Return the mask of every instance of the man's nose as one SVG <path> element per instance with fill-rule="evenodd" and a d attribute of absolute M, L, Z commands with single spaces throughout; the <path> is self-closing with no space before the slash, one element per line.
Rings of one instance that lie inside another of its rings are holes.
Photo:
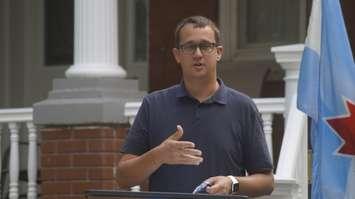
<path fill-rule="evenodd" d="M 199 46 L 196 46 L 196 47 L 193 54 L 195 56 L 202 56 L 203 55 L 201 50 L 200 50 Z"/>

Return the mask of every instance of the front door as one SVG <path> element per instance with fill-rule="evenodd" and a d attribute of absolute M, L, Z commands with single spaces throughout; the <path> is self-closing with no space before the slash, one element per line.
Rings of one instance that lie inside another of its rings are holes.
<path fill-rule="evenodd" d="M 216 22 L 218 13 L 218 0 L 150 0 L 149 27 L 149 91 L 152 91 L 168 87 L 179 82 L 181 78 L 181 72 L 179 67 L 175 61 L 172 53 L 172 49 L 174 46 L 174 35 L 175 27 L 180 20 L 186 17 L 194 15 L 201 15 L 209 18 Z"/>

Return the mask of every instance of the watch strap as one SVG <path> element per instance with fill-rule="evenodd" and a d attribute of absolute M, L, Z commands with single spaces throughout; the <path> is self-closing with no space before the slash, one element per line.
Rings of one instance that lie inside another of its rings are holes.
<path fill-rule="evenodd" d="M 231 179 L 232 182 L 231 187 L 231 193 L 234 193 L 238 191 L 239 187 L 239 182 L 236 177 L 235 177 L 231 175 L 228 175 L 230 176 L 226 176 Z"/>

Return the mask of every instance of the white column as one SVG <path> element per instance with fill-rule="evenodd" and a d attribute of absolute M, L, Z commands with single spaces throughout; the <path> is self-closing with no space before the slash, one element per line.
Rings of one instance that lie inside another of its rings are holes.
<path fill-rule="evenodd" d="M 302 44 L 297 44 L 293 45 L 279 46 L 271 48 L 271 50 L 275 55 L 276 60 L 281 66 L 284 69 L 285 73 L 284 82 L 285 80 L 285 102 L 286 110 L 284 116 L 286 118 L 287 118 L 290 107 L 292 96 L 297 93 L 297 85 L 298 81 L 300 64 L 304 47 L 304 45 Z"/>
<path fill-rule="evenodd" d="M 117 0 L 75 0 L 75 9 L 74 14 L 75 18 L 74 29 L 74 65 L 69 68 L 66 72 L 66 77 L 71 78 L 88 78 L 115 77 L 124 78 L 126 75 L 125 69 L 118 65 L 118 22 Z"/>
<path fill-rule="evenodd" d="M 36 199 L 37 197 L 37 135 L 36 128 L 33 124 L 32 122 L 27 122 L 26 124 L 28 131 L 29 148 L 28 153 L 28 184 L 27 195 L 27 199 Z"/>
<path fill-rule="evenodd" d="M 18 194 L 19 168 L 19 134 L 18 136 L 19 131 L 19 127 L 17 123 L 9 123 L 10 137 L 10 154 L 9 173 L 10 177 L 9 192 L 9 198 L 12 199 L 18 199 L 19 193 Z"/>

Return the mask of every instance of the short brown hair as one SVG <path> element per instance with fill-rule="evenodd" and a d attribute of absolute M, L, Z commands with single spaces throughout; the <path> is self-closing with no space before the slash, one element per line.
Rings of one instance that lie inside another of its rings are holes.
<path fill-rule="evenodd" d="M 175 44 L 177 48 L 179 47 L 180 43 L 180 32 L 183 27 L 188 24 L 193 24 L 193 27 L 196 28 L 203 28 L 207 26 L 211 27 L 214 32 L 215 36 L 215 40 L 217 45 L 221 45 L 220 32 L 219 30 L 213 21 L 205 17 L 201 16 L 190 16 L 192 17 L 185 18 L 178 23 L 175 30 Z"/>

